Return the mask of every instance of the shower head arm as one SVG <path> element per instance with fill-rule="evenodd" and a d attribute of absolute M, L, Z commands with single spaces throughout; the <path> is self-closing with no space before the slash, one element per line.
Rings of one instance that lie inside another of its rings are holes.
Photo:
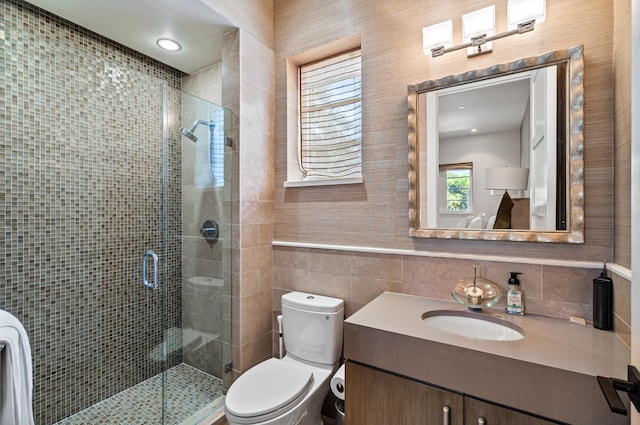
<path fill-rule="evenodd" d="M 212 121 L 200 120 L 196 120 L 192 125 L 189 131 L 192 132 L 200 125 L 210 126 L 210 125 L 214 123 Z"/>

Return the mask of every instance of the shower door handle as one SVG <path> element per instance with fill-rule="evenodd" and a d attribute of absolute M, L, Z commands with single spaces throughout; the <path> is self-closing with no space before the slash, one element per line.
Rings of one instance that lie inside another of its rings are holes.
<path fill-rule="evenodd" d="M 143 283 L 147 290 L 151 290 L 155 289 L 158 285 L 158 256 L 152 250 L 148 250 L 144 255 L 142 259 L 142 271 Z M 151 281 L 148 280 L 147 265 L 149 257 L 153 259 L 153 280 Z"/>

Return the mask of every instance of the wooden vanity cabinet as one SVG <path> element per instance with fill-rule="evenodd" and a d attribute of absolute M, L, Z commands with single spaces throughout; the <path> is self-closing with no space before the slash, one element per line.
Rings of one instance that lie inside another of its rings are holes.
<path fill-rule="evenodd" d="M 464 425 L 463 418 L 463 395 L 447 391 L 399 376 L 348 361 L 346 368 L 349 383 L 346 387 L 345 418 L 345 425 L 417 425 L 421 424 L 438 425 Z M 449 408 L 447 413 L 444 408 Z"/>
<path fill-rule="evenodd" d="M 346 369 L 347 380 L 345 410 L 345 425 L 474 425 L 551 425 L 555 423 L 479 400 L 390 373 L 353 362 L 347 362 Z"/>

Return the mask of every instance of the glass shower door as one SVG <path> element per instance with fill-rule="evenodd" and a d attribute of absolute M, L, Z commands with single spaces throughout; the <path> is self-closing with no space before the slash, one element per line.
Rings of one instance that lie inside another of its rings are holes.
<path fill-rule="evenodd" d="M 178 138 L 168 144 L 181 149 L 181 203 L 182 219 L 179 232 L 169 233 L 165 239 L 169 242 L 180 243 L 182 247 L 181 270 L 179 292 L 168 285 L 164 287 L 165 303 L 170 306 L 180 299 L 181 312 L 180 319 L 165 325 L 166 360 L 164 395 L 166 424 L 196 423 L 223 406 L 225 383 L 230 381 L 230 373 L 231 351 L 231 283 L 232 163 L 231 132 L 233 125 L 233 115 L 220 106 L 183 92 L 181 102 L 180 125 L 176 127 Z M 171 129 L 170 135 L 172 139 L 175 130 Z"/>

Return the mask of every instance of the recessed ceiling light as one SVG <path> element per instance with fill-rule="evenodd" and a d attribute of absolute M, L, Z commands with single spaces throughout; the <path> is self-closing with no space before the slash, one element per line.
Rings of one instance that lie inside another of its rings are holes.
<path fill-rule="evenodd" d="M 477 128 L 473 128 L 469 130 L 471 131 L 469 132 L 474 133 L 478 131 L 478 130 Z"/>
<path fill-rule="evenodd" d="M 181 49 L 181 45 L 177 42 L 173 40 L 165 38 L 161 38 L 157 40 L 157 45 L 161 48 L 165 50 L 171 51 L 173 52 L 178 51 Z"/>
<path fill-rule="evenodd" d="M 465 106 L 461 105 L 457 107 L 459 108 L 457 109 L 461 110 L 465 109 Z"/>

